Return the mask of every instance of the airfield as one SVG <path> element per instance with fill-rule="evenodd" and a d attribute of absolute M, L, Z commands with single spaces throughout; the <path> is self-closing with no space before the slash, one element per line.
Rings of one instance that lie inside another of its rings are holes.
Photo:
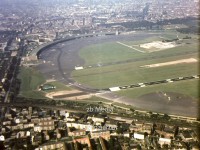
<path fill-rule="evenodd" d="M 176 34 L 172 33 L 168 34 L 161 32 L 137 32 L 132 34 L 127 34 L 91 37 L 77 39 L 61 43 L 51 47 L 44 51 L 40 55 L 40 63 L 37 67 L 45 76 L 47 80 L 55 80 L 88 93 L 92 93 L 97 96 L 117 102 L 133 105 L 135 108 L 157 112 L 185 116 L 196 117 L 199 97 L 198 92 L 198 65 L 199 61 L 198 56 L 198 46 L 196 37 L 192 37 L 192 39 L 183 39 L 185 35 L 179 35 L 179 41 L 163 42 L 164 39 L 171 39 L 176 38 Z M 163 83 L 161 84 L 149 85 L 144 83 L 152 83 L 158 81 Z M 109 89 L 118 89 L 114 92 L 110 92 Z"/>

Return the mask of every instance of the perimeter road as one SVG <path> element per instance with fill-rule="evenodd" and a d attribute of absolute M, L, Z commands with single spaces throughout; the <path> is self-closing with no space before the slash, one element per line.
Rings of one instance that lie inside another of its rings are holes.
<path fill-rule="evenodd" d="M 124 46 L 132 49 L 142 53 L 146 53 L 145 52 L 138 49 L 134 48 L 131 46 L 125 44 L 118 41 L 117 43 Z"/>

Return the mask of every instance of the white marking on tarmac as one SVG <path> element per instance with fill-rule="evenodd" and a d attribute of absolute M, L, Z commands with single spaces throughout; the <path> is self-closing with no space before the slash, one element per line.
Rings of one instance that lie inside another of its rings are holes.
<path fill-rule="evenodd" d="M 118 41 L 117 43 L 129 48 L 130 48 L 139 52 L 144 53 L 145 53 L 145 52 L 138 49 L 134 48 L 131 46 L 125 44 Z"/>

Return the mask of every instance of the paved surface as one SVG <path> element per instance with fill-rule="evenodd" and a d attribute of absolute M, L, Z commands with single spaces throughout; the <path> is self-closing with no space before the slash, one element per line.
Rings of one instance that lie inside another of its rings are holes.
<path fill-rule="evenodd" d="M 75 87 L 82 91 L 90 93 L 94 93 L 98 91 L 98 89 L 93 89 L 90 87 L 85 86 L 87 85 L 82 85 L 78 83 L 71 78 L 71 72 L 74 70 L 75 66 L 84 66 L 84 60 L 79 57 L 79 50 L 91 44 L 96 44 L 106 42 L 118 41 L 127 40 L 141 40 L 145 37 L 151 37 L 153 34 L 147 34 L 142 34 L 125 35 L 111 36 L 107 36 L 93 37 L 77 39 L 72 41 L 68 41 L 54 46 L 42 52 L 40 56 L 41 60 L 41 64 L 36 67 L 45 75 L 47 79 L 54 79 L 61 82 Z M 131 99 L 124 97 L 119 97 L 118 95 L 111 93 L 100 94 L 99 96 L 115 101 L 133 105 L 137 108 L 151 111 L 155 111 L 170 114 L 175 114 L 185 116 L 197 117 L 197 109 L 198 103 L 193 102 L 192 98 L 187 97 L 186 99 L 180 100 L 171 100 L 170 102 L 166 102 L 166 96 L 159 96 L 159 93 L 145 96 L 138 99 Z M 123 61 L 121 62 L 117 62 L 117 64 L 123 63 L 127 63 L 127 61 Z M 141 61 L 141 59 L 137 60 L 127 60 L 130 61 Z M 113 65 L 111 63 L 104 65 Z M 171 96 L 174 97 L 180 97 L 178 96 Z M 187 106 L 187 109 L 184 108 Z M 143 58 L 144 60 L 147 58 Z M 165 57 L 171 57 L 170 56 Z M 171 93 L 168 94 L 171 95 Z M 153 59 L 155 58 L 150 58 Z"/>

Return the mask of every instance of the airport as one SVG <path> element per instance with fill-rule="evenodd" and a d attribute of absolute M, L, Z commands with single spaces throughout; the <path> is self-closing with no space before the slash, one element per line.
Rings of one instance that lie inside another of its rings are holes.
<path fill-rule="evenodd" d="M 146 110 L 170 114 L 173 114 L 185 116 L 196 117 L 197 113 L 197 103 L 196 98 L 191 95 L 175 91 L 173 85 L 177 88 L 176 86 L 182 83 L 186 85 L 190 82 L 195 86 L 199 77 L 196 65 L 198 61 L 196 48 L 194 42 L 189 45 L 195 48 L 188 50 L 183 48 L 189 40 L 184 41 L 180 34 L 179 45 L 173 49 L 170 44 L 168 49 L 165 42 L 164 48 L 160 50 L 156 48 L 155 52 L 149 50 L 149 47 L 145 52 L 145 48 L 141 48 L 140 42 L 144 40 L 145 43 L 153 43 L 149 41 L 155 41 L 155 37 L 166 36 L 167 39 L 167 33 L 157 32 L 141 33 L 143 32 L 136 32 L 131 34 L 125 34 L 115 35 L 115 33 L 105 34 L 101 33 L 71 37 L 57 41 L 56 41 L 33 52 L 33 55 L 36 54 L 41 62 L 36 68 L 42 72 L 48 80 L 55 80 L 85 92 L 103 98 L 133 106 L 142 110 Z M 152 90 L 148 93 L 149 89 L 138 97 L 127 96 L 139 89 L 145 91 L 147 88 Z M 140 74 L 140 70 L 146 68 L 156 69 L 160 74 L 155 74 L 154 70 L 150 71 L 146 70 L 142 71 L 140 75 L 134 77 L 134 74 Z M 163 90 L 157 90 L 151 91 L 158 88 L 161 86 L 165 87 L 169 85 L 172 90 L 167 91 Z M 101 52 L 105 53 L 104 44 L 111 50 L 106 54 L 113 55 L 111 56 L 105 56 L 105 54 L 101 56 Z M 127 55 L 123 56 L 119 59 L 120 49 Z M 115 51 L 117 51 L 115 56 L 114 49 L 116 46 L 121 48 Z M 124 81 L 123 79 L 127 71 L 129 75 Z M 84 52 L 88 53 L 88 58 L 84 57 Z M 166 71 L 167 69 L 172 70 L 172 72 Z M 188 109 L 184 110 L 187 105 Z M 147 79 L 146 75 L 150 76 Z M 139 70 L 135 70 L 136 67 Z M 127 68 L 130 66 L 131 69 Z"/>
<path fill-rule="evenodd" d="M 49 149 L 72 150 L 103 150 L 180 149 L 200 149 L 199 82 L 199 0 L 172 0 L 168 1 L 144 0 L 140 1 L 135 0 L 41 0 L 28 1 L 24 0 L 1 0 L 0 5 L 0 103 L 1 110 L 0 133 L 0 149 L 27 149 L 44 150 Z"/>

